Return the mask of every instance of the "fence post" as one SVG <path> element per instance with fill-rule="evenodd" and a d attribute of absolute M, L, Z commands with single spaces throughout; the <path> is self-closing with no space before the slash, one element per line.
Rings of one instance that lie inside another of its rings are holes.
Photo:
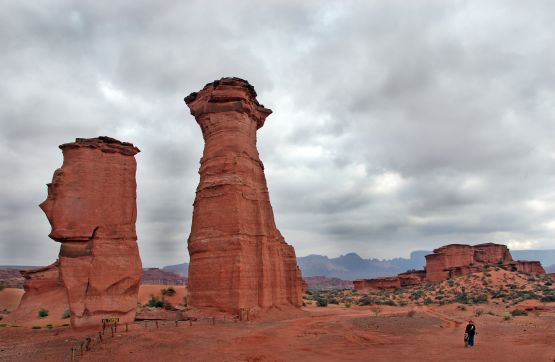
<path fill-rule="evenodd" d="M 126 332 L 128 332 L 128 323 L 126 323 Z"/>
<path fill-rule="evenodd" d="M 159 328 L 158 324 L 158 320 L 155 321 L 156 328 Z"/>
<path fill-rule="evenodd" d="M 114 327 L 112 324 L 111 329 L 111 333 L 113 339 L 114 336 Z"/>
<path fill-rule="evenodd" d="M 75 357 L 75 350 L 72 346 L 71 351 L 71 361 L 74 361 Z"/>

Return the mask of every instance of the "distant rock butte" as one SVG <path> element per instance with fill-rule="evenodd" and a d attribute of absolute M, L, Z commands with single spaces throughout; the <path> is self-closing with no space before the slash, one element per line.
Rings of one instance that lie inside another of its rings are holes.
<path fill-rule="evenodd" d="M 61 243 L 58 261 L 47 268 L 27 273 L 25 289 L 28 293 L 23 299 L 36 299 L 49 290 L 64 291 L 71 314 L 71 326 L 78 327 L 100 325 L 103 318 L 119 317 L 121 323 L 129 323 L 134 321 L 140 277 L 142 271 L 135 228 L 136 216 L 136 163 L 134 155 L 140 151 L 130 143 L 126 143 L 107 137 L 79 139 L 75 142 L 61 145 L 64 157 L 63 166 L 55 171 L 52 182 L 48 185 L 48 197 L 40 206 L 45 213 L 52 227 L 49 237 Z"/>
<path fill-rule="evenodd" d="M 236 312 L 241 308 L 264 308 L 287 306 L 301 307 L 302 301 L 302 280 L 293 247 L 287 244 L 276 227 L 261 160 L 256 147 L 257 130 L 263 126 L 266 118 L 273 112 L 257 102 L 255 89 L 246 81 L 238 78 L 223 78 L 206 85 L 202 90 L 186 97 L 185 102 L 201 128 L 205 144 L 200 170 L 200 181 L 196 193 L 191 231 L 188 241 L 190 259 L 188 288 L 190 293 L 189 304 L 196 307 L 213 307 L 226 312 Z"/>
<path fill-rule="evenodd" d="M 490 243 L 476 245 L 454 244 L 444 246 L 434 250 L 432 254 L 426 255 L 426 265 L 424 270 L 419 270 L 402 273 L 395 277 L 389 277 L 369 279 L 360 279 L 353 282 L 356 289 L 362 290 L 394 288 L 420 284 L 424 282 L 438 282 L 470 273 L 481 271 L 484 265 L 495 265 L 508 270 L 544 274 L 544 270 L 539 261 L 531 261 L 513 260 L 508 248 L 505 245 Z"/>

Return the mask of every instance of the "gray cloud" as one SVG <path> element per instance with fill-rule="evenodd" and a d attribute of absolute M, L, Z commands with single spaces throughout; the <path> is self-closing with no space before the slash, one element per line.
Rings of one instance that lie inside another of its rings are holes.
<path fill-rule="evenodd" d="M 553 2 L 451 2 L 421 1 L 410 4 L 395 1 L 322 3 L 317 1 L 223 2 L 188 1 L 165 4 L 150 2 L 73 2 L 60 0 L 47 3 L 6 2 L 0 15 L 0 100 L 0 177 L 4 180 L 0 192 L 0 264 L 46 264 L 54 260 L 59 246 L 47 237 L 50 226 L 37 205 L 46 197 L 45 185 L 63 160 L 58 145 L 80 137 L 108 135 L 136 144 L 142 151 L 138 156 L 138 236 L 144 265 L 165 265 L 188 260 L 186 245 L 203 142 L 199 129 L 183 102 L 183 97 L 215 79 L 228 75 L 246 78 L 257 88 L 259 101 L 274 110 L 258 138 L 278 227 L 300 256 L 311 253 L 333 255 L 354 251 L 368 258 L 407 255 L 412 249 L 429 249 L 447 242 L 509 242 L 516 247 L 555 248 L 555 145 L 555 91 Z"/>

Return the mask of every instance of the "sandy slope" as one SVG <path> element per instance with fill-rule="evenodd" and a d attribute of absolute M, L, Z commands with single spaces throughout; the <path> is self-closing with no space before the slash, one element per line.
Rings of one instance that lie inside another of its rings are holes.
<path fill-rule="evenodd" d="M 23 289 L 11 288 L 6 288 L 0 291 L 0 310 L 6 309 L 12 311 L 16 309 L 22 296 L 24 292 Z"/>

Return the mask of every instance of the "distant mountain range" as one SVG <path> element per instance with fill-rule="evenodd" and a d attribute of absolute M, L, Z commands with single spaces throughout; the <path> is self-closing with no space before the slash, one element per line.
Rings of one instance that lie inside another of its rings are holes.
<path fill-rule="evenodd" d="M 431 254 L 431 251 L 420 250 L 412 252 L 409 258 L 379 259 L 365 259 L 354 253 L 349 253 L 332 259 L 322 255 L 310 255 L 297 258 L 298 264 L 304 277 L 322 276 L 330 278 L 338 278 L 344 280 L 350 280 L 383 276 L 393 276 L 411 269 L 423 269 L 425 262 L 425 255 Z M 516 260 L 539 260 L 546 269 L 555 268 L 555 250 L 511 250 L 512 257 Z M 162 268 L 162 270 L 179 274 L 187 278 L 188 270 L 188 262 L 183 264 L 169 265 Z"/>

